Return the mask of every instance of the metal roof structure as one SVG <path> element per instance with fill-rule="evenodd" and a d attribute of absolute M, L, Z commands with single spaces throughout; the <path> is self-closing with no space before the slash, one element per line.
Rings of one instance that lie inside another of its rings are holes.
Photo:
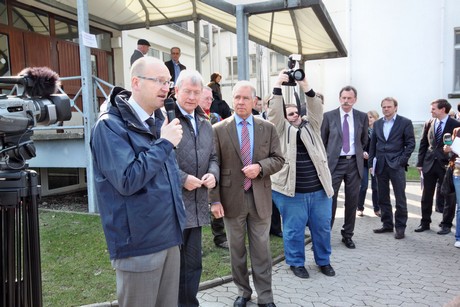
<path fill-rule="evenodd" d="M 234 5 L 228 1 L 220 0 L 113 0 L 96 1 L 87 1 L 89 20 L 121 31 L 189 21 L 205 20 L 224 29 L 238 34 L 239 30 L 245 33 L 244 29 L 239 29 L 238 15 L 247 17 L 247 33 L 248 39 L 284 55 L 301 54 L 303 60 L 343 57 L 347 55 L 346 49 L 338 34 L 326 9 L 321 0 L 277 0 L 258 2 L 248 0 L 241 4 Z M 77 11 L 77 4 L 75 0 L 38 0 L 33 1 L 76 15 Z M 30 0 L 19 0 L 19 2 L 30 2 Z"/>
<path fill-rule="evenodd" d="M 249 39 L 284 55 L 300 54 L 302 63 L 306 60 L 345 57 L 348 53 L 324 5 L 321 0 L 276 0 L 255 2 L 248 0 L 236 5 L 224 0 L 94 0 L 16 0 L 19 2 L 59 14 L 77 16 L 80 40 L 83 41 L 83 32 L 89 33 L 89 23 L 93 22 L 119 31 L 151 27 L 189 21 L 194 21 L 196 70 L 201 71 L 199 20 L 204 20 L 237 34 L 238 80 L 249 80 Z M 94 188 L 94 178 L 91 151 L 89 145 L 91 130 L 95 122 L 98 110 L 92 93 L 90 48 L 80 44 L 80 52 L 83 106 L 84 112 L 84 132 L 87 167 L 88 199 L 90 213 L 98 211 Z"/>

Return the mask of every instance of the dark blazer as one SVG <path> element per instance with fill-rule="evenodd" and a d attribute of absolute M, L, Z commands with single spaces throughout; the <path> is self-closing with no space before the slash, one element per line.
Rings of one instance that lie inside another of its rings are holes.
<path fill-rule="evenodd" d="M 329 170 L 333 173 L 337 165 L 342 147 L 342 129 L 340 112 L 340 108 L 324 113 L 321 129 L 321 136 L 327 153 Z M 353 109 L 354 135 L 356 158 L 356 165 L 360 176 L 362 179 L 364 162 L 363 153 L 364 149 L 368 143 L 369 136 L 368 135 L 368 117 L 366 113 Z"/>
<path fill-rule="evenodd" d="M 220 166 L 220 180 L 215 189 L 211 189 L 209 193 L 211 203 L 215 203 L 220 202 L 224 209 L 225 216 L 231 218 L 239 215 L 244 205 L 244 191 L 243 187 L 244 177 L 242 170 L 244 166 L 240 153 L 240 148 L 234 115 L 213 125 L 214 136 L 217 156 Z M 284 161 L 280 147 L 280 142 L 274 124 L 254 116 L 254 141 L 253 158 L 252 163 L 258 163 L 262 166 L 263 174 L 252 180 L 252 185 L 254 200 L 258 215 L 262 219 L 270 217 L 272 213 L 272 200 L 270 175 L 274 174 L 282 168 Z"/>
<path fill-rule="evenodd" d="M 418 155 L 417 167 L 422 167 L 424 173 L 429 172 L 436 160 L 443 169 L 448 162 L 448 154 L 444 153 L 443 148 L 444 145 L 442 141 L 438 144 L 436 143 L 435 136 L 435 119 L 431 119 L 425 123 L 422 136 L 420 143 Z M 443 135 L 446 133 L 453 133 L 453 131 L 456 127 L 460 127 L 460 122 L 452 118 L 448 117 L 443 130 Z"/>
<path fill-rule="evenodd" d="M 175 81 L 175 74 L 174 65 L 172 60 L 168 60 L 170 61 L 166 61 L 165 64 L 167 67 L 169 71 L 171 76 L 171 80 L 174 81 Z M 180 63 L 179 62 L 180 71 L 187 69 L 185 68 L 187 67 Z"/>
<path fill-rule="evenodd" d="M 369 157 L 369 168 L 373 168 L 373 162 L 374 158 L 377 158 L 375 169 L 375 174 L 381 174 L 385 163 L 392 169 L 407 168 L 409 159 L 415 147 L 415 143 L 414 130 L 412 121 L 404 117 L 397 115 L 393 126 L 390 132 L 388 140 L 385 139 L 383 129 L 384 118 L 381 118 L 374 123 L 374 127 L 370 142 Z"/>
<path fill-rule="evenodd" d="M 140 51 L 137 49 L 135 49 L 130 59 L 130 60 L 131 67 L 136 60 L 141 58 L 144 57 L 144 56 L 141 51 Z"/>

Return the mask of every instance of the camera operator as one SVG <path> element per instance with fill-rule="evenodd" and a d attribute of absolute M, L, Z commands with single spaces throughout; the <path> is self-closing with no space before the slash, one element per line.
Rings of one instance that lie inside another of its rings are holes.
<path fill-rule="evenodd" d="M 179 247 L 182 242 L 182 234 L 185 224 L 185 214 L 182 197 L 182 189 L 176 157 L 173 148 L 182 140 L 182 127 L 177 119 L 164 123 L 165 119 L 160 109 L 169 92 L 171 75 L 164 63 L 154 57 L 144 57 L 135 61 L 131 69 L 131 81 L 132 93 L 119 87 L 114 88 L 108 99 L 108 109 L 101 114 L 92 132 L 91 144 L 99 209 L 112 265 L 116 270 L 117 292 L 119 306 L 178 306 L 178 297 L 180 262 L 180 254 Z"/>
<path fill-rule="evenodd" d="M 284 108 L 281 85 L 288 82 L 290 78 L 284 69 L 279 74 L 273 90 L 273 95 L 269 103 L 268 120 L 274 124 L 279 136 L 285 163 L 282 170 L 272 176 L 272 193 L 273 199 L 281 214 L 283 221 L 283 237 L 286 262 L 297 277 L 308 279 L 309 275 L 305 267 L 305 253 L 304 238 L 305 224 L 310 228 L 315 261 L 322 273 L 328 276 L 334 276 L 335 272 L 330 264 L 331 244 L 331 214 L 333 190 L 330 172 L 327 163 L 327 158 L 320 131 L 323 115 L 323 105 L 322 100 L 310 87 L 306 78 L 295 81 L 306 94 L 307 115 L 301 118 L 296 105 L 286 105 L 287 120 L 284 116 Z"/>

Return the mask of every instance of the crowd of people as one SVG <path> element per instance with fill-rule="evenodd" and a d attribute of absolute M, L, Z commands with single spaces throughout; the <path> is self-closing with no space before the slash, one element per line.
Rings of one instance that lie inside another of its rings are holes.
<path fill-rule="evenodd" d="M 357 248 L 353 238 L 356 217 L 364 216 L 364 202 L 371 174 L 372 208 L 383 224 L 374 233 L 394 232 L 394 239 L 404 239 L 408 217 L 405 190 L 408 162 L 416 143 L 412 121 L 397 113 L 399 101 L 389 96 L 381 100 L 382 118 L 376 111 L 362 112 L 354 108 L 358 95 L 354 86 L 345 86 L 339 92 L 339 108 L 323 113 L 323 97 L 310 86 L 307 77 L 296 82 L 306 100 L 300 102 L 306 113 L 302 115 L 298 104 L 286 104 L 281 93 L 289 77 L 284 70 L 280 71 L 270 94 L 263 99 L 256 95 L 256 88 L 248 81 L 237 81 L 232 90 L 232 110 L 223 98 L 220 86 L 222 75 L 217 72 L 212 74 L 207 86 L 199 72 L 188 69 L 179 62 L 180 48 L 171 47 L 171 61 L 164 62 L 145 55 L 149 43 L 141 39 L 132 57 L 131 70 L 131 91 L 115 86 L 108 98 L 106 110 L 102 112 L 92 132 L 91 140 L 98 204 L 111 262 L 116 272 L 118 302 L 120 306 L 199 306 L 197 295 L 202 269 L 202 227 L 211 223 L 215 245 L 229 250 L 233 281 L 239 290 L 233 306 L 245 306 L 251 299 L 253 291 L 249 279 L 248 256 L 250 260 L 258 306 L 275 306 L 272 288 L 272 262 L 270 248 L 270 234 L 282 237 L 286 262 L 297 278 L 309 278 L 305 253 L 305 228 L 310 230 L 314 260 L 320 272 L 329 277 L 336 276 L 331 263 L 331 238 L 340 187 L 344 182 L 344 222 L 341 226 L 342 243 L 349 249 Z M 456 204 L 460 202 L 460 161 L 454 147 L 443 142 L 443 134 L 450 133 L 455 138 L 460 128 L 460 122 L 449 117 L 451 107 L 447 100 L 439 99 L 431 103 L 432 119 L 426 122 L 421 139 L 417 165 L 424 179 L 421 206 L 422 221 L 415 232 L 423 232 L 430 229 L 434 194 L 437 186 L 450 181 L 455 192 L 447 195 L 437 191 L 437 210 L 444 212 L 439 235 L 448 234 L 453 226 Z M 460 213 L 457 205 L 456 247 L 460 247 Z M 163 109 L 166 98 L 174 98 L 174 110 Z M 394 214 L 390 198 L 390 181 L 396 198 Z M 452 178 L 445 180 L 447 172 Z"/>

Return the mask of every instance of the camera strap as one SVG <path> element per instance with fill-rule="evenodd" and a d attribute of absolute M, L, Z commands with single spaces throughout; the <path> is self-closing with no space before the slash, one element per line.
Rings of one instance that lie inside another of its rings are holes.
<path fill-rule="evenodd" d="M 294 95 L 296 102 L 296 104 L 298 109 L 299 115 L 300 116 L 307 115 L 302 113 L 304 113 L 301 107 L 300 98 L 297 91 L 295 87 L 294 88 Z"/>

